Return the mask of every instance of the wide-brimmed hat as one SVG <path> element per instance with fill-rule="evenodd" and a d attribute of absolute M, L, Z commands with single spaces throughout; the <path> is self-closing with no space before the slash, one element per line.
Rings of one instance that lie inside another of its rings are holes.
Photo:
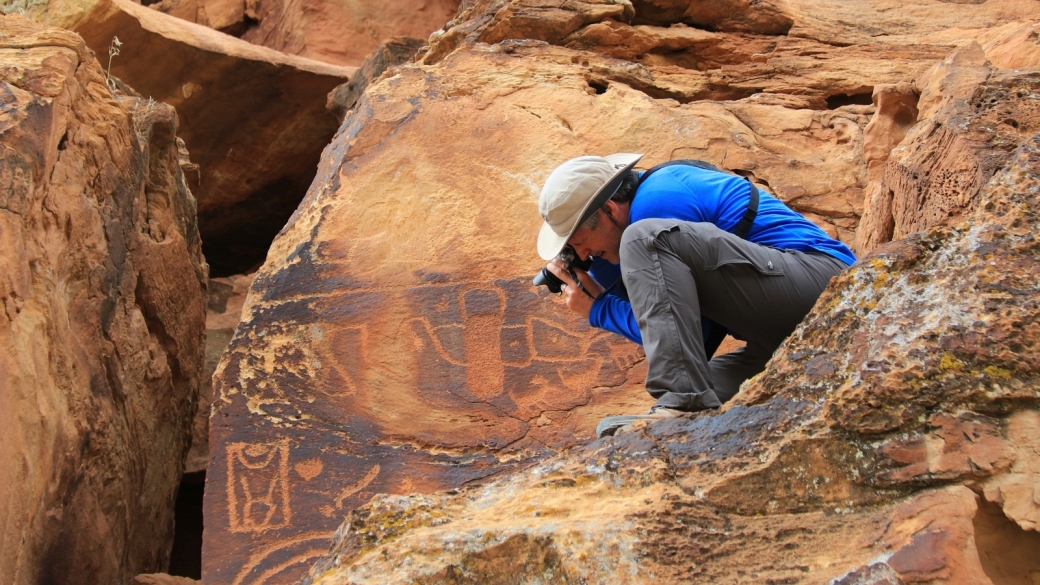
<path fill-rule="evenodd" d="M 537 242 L 538 254 L 547 261 L 558 255 L 574 232 L 616 192 L 627 174 L 643 156 L 643 154 L 620 153 L 606 156 L 584 156 L 572 159 L 559 166 L 551 173 L 541 191 L 539 199 L 539 210 L 545 222 L 540 231 Z"/>

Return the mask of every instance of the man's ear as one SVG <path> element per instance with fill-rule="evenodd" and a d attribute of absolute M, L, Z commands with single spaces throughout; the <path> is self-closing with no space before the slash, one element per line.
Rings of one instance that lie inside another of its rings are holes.
<path fill-rule="evenodd" d="M 610 219 L 616 222 L 620 219 L 620 208 L 618 204 L 613 200 L 608 200 L 604 206 L 603 209 Z"/>

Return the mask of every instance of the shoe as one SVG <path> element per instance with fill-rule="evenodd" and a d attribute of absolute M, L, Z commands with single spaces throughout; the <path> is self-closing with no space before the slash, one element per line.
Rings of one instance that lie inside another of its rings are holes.
<path fill-rule="evenodd" d="M 625 415 L 606 417 L 597 425 L 596 432 L 598 438 L 615 435 L 621 429 L 639 421 L 652 422 L 669 418 L 674 418 L 686 413 L 683 411 L 660 406 L 653 406 L 645 414 L 639 415 Z"/>

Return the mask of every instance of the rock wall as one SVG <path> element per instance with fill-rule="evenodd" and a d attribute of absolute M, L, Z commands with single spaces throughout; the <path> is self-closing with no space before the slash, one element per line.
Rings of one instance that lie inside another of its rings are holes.
<path fill-rule="evenodd" d="M 136 574 L 165 570 L 173 529 L 173 504 L 190 438 L 190 428 L 202 376 L 206 265 L 201 252 L 194 202 L 179 166 L 176 113 L 171 107 L 109 90 L 102 68 L 78 35 L 38 25 L 16 15 L 0 17 L 0 320 L 0 545 L 0 582 L 7 584 L 66 583 L 125 583 Z"/>
<path fill-rule="evenodd" d="M 1014 37 L 1037 12 L 1040 2 L 990 2 L 974 6 L 926 1 L 909 9 L 885 2 L 796 2 L 718 15 L 660 2 L 545 2 L 490 0 L 466 3 L 417 59 L 370 85 L 327 148 L 310 191 L 273 245 L 251 288 L 242 322 L 216 372 L 203 580 L 216 583 L 293 583 L 322 551 L 340 518 L 375 495 L 449 490 L 522 468 L 589 439 L 599 417 L 644 410 L 651 402 L 640 387 L 645 369 L 638 347 L 579 322 L 528 283 L 542 265 L 534 253 L 539 185 L 559 162 L 584 153 L 646 152 L 646 166 L 674 158 L 699 158 L 749 177 L 846 242 L 854 243 L 867 189 L 886 154 L 910 132 L 905 110 L 918 104 L 891 99 L 959 47 Z M 551 549 L 514 544 L 484 556 L 491 562 L 515 553 L 559 558 Z M 387 578 L 375 568 L 369 579 Z"/>
<path fill-rule="evenodd" d="M 1038 25 L 1027 25 L 1018 29 L 1028 36 L 1014 35 L 1000 43 L 988 42 L 988 53 L 977 43 L 968 44 L 923 74 L 909 91 L 892 92 L 892 113 L 883 117 L 903 127 L 900 133 L 887 132 L 889 136 L 905 136 L 889 154 L 881 149 L 872 162 L 884 164 L 869 185 L 863 223 L 857 233 L 857 247 L 864 252 L 893 239 L 901 239 L 912 233 L 942 225 L 954 225 L 964 219 L 978 204 L 981 189 L 997 170 L 1004 166 L 1018 147 L 1040 130 L 1040 104 L 1034 96 L 1040 91 Z M 1012 69 L 1002 69 L 1004 51 L 1014 52 L 1018 57 Z M 908 124 L 912 119 L 917 122 L 910 131 Z"/>
<path fill-rule="evenodd" d="M 834 280 L 805 321 L 774 355 L 765 372 L 747 383 L 735 400 L 718 411 L 670 419 L 601 440 L 502 480 L 448 494 L 378 497 L 350 514 L 338 531 L 331 551 L 311 570 L 307 585 L 354 583 L 687 583 L 691 582 L 834 583 L 1028 583 L 1040 576 L 1040 509 L 1035 494 L 1040 481 L 1040 274 L 1040 134 L 1034 134 L 985 185 L 978 208 L 958 228 L 937 228 L 885 246 Z"/>

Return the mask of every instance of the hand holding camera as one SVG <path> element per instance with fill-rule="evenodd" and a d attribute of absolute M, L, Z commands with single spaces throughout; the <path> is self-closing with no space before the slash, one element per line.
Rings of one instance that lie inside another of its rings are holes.
<path fill-rule="evenodd" d="M 546 286 L 551 292 L 564 295 L 567 306 L 587 319 L 591 308 L 593 301 L 603 290 L 587 272 L 592 263 L 591 257 L 583 261 L 569 245 L 563 251 L 535 276 L 533 283 L 537 286 Z"/>

